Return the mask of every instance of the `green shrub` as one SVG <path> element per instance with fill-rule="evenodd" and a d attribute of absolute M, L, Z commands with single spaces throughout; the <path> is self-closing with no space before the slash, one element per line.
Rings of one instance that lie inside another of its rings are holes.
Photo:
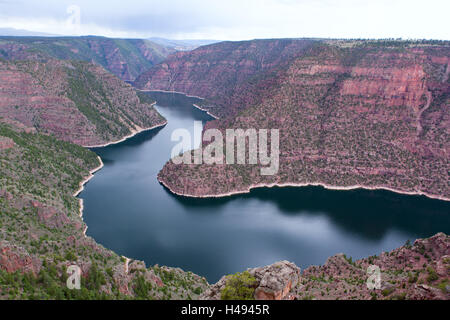
<path fill-rule="evenodd" d="M 447 292 L 447 287 L 449 284 L 449 280 L 447 279 L 445 279 L 441 281 L 437 286 L 437 288 L 439 288 L 442 292 L 447 293 L 448 291 Z"/>
<path fill-rule="evenodd" d="M 227 276 L 226 284 L 225 288 L 221 292 L 221 300 L 254 300 L 254 293 L 256 285 L 256 279 L 247 271 L 242 272 Z"/>
<path fill-rule="evenodd" d="M 429 283 L 436 281 L 439 278 L 435 270 L 430 266 L 427 269 L 428 272 L 427 281 Z"/>
<path fill-rule="evenodd" d="M 65 255 L 65 259 L 69 261 L 77 261 L 77 256 L 71 251 L 67 251 Z"/>
<path fill-rule="evenodd" d="M 395 291 L 395 288 L 394 287 L 390 287 L 390 288 L 383 289 L 381 292 L 384 297 L 388 296 L 389 295 Z"/>

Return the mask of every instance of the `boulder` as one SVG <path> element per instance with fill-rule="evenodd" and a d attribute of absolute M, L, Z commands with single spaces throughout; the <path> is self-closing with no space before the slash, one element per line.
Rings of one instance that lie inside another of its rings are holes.
<path fill-rule="evenodd" d="M 300 278 L 300 268 L 293 263 L 286 261 L 280 261 L 268 266 L 246 270 L 256 279 L 254 298 L 258 300 L 290 300 L 295 299 L 295 289 L 297 288 Z M 221 293 L 227 283 L 227 277 L 223 276 L 217 283 L 213 285 L 200 296 L 200 300 L 217 300 L 221 299 Z"/>

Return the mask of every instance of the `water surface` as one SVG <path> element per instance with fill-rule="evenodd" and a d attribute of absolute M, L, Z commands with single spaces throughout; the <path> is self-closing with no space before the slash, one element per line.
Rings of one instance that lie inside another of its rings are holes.
<path fill-rule="evenodd" d="M 152 97 L 158 101 L 156 108 L 169 121 L 165 127 L 142 133 L 122 143 L 94 150 L 102 159 L 105 165 L 86 186 L 80 197 L 84 199 L 84 218 L 88 226 L 87 234 L 106 247 L 128 257 L 143 260 L 149 265 L 159 264 L 182 268 L 206 277 L 209 282 L 215 282 L 223 275 L 284 260 L 293 261 L 302 268 L 315 264 L 323 264 L 329 256 L 342 252 L 356 259 L 391 250 L 404 244 L 406 240 L 430 236 L 438 232 L 450 233 L 450 206 L 448 202 L 429 199 L 423 196 L 405 196 L 386 191 L 353 190 L 349 191 L 335 191 L 317 187 L 255 189 L 249 194 L 217 199 L 194 199 L 175 196 L 158 183 L 156 175 L 170 157 L 171 148 L 176 144 L 169 139 L 173 130 L 179 128 L 186 128 L 193 132 L 194 120 L 208 121 L 212 118 L 191 105 L 198 100 L 177 94 L 151 93 Z"/>

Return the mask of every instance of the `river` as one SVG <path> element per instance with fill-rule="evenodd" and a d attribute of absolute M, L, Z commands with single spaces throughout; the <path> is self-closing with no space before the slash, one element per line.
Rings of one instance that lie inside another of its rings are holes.
<path fill-rule="evenodd" d="M 267 188 L 257 189 L 248 194 L 216 199 L 194 199 L 175 196 L 158 183 L 156 175 L 170 157 L 171 149 L 177 143 L 171 141 L 171 132 L 178 128 L 185 128 L 193 132 L 194 120 L 207 121 L 213 119 L 204 112 L 191 106 L 199 100 L 178 94 L 162 93 L 147 93 L 157 101 L 156 109 L 168 120 L 167 126 L 141 133 L 119 144 L 93 149 L 102 159 L 105 165 L 87 184 L 80 197 L 84 199 L 84 218 L 88 227 L 87 234 L 106 247 L 129 258 L 143 260 L 149 265 L 157 264 L 178 267 L 206 277 L 210 283 L 216 282 L 223 275 L 284 260 L 292 261 L 302 268 L 312 265 L 323 264 L 329 256 L 342 252 L 355 259 L 381 253 L 401 246 L 408 240 L 431 236 L 438 232 L 450 233 L 450 203 L 443 201 L 430 199 L 423 196 L 402 195 L 387 191 L 352 190 L 348 191 L 327 190 L 321 187 L 281 188 Z"/>

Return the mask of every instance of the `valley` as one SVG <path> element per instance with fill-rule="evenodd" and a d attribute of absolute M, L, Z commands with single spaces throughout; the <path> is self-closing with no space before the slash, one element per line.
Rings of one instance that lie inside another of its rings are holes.
<path fill-rule="evenodd" d="M 281 39 L 218 42 L 182 51 L 146 40 L 93 37 L 0 37 L 0 299 L 237 299 L 233 283 L 247 283 L 245 293 L 252 299 L 448 299 L 449 277 L 449 121 L 450 89 L 448 76 L 450 49 L 448 41 Z M 170 162 L 171 132 L 178 127 L 192 130 L 193 120 L 203 121 L 203 129 L 270 128 L 280 129 L 280 172 L 271 176 L 260 176 L 261 165 L 189 165 Z M 82 269 L 82 290 L 74 291 L 66 288 L 67 268 L 75 263 Z M 366 287 L 368 265 L 380 266 L 382 277 L 381 287 L 371 291 Z"/>
<path fill-rule="evenodd" d="M 138 88 L 179 91 L 206 98 L 201 107 L 221 119 L 207 123 L 206 129 L 215 128 L 225 132 L 226 128 L 267 128 L 280 129 L 280 171 L 274 176 L 260 176 L 259 165 L 237 166 L 192 166 L 178 165 L 168 162 L 157 178 L 174 193 L 187 196 L 216 196 L 247 192 L 252 188 L 260 186 L 292 186 L 319 185 L 339 189 L 349 189 L 359 187 L 393 190 L 409 194 L 423 194 L 434 198 L 449 199 L 448 173 L 445 169 L 448 165 L 449 135 L 448 126 L 449 86 L 446 74 L 449 52 L 448 43 L 424 43 L 369 41 L 364 42 L 289 40 L 257 40 L 244 43 L 220 43 L 199 48 L 190 52 L 177 53 L 137 78 L 135 84 Z"/>

